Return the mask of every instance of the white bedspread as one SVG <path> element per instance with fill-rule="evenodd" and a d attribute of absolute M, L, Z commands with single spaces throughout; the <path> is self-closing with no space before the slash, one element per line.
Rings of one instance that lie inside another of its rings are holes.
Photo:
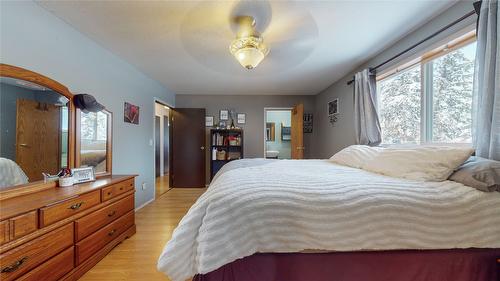
<path fill-rule="evenodd" d="M 0 157 L 0 189 L 3 188 L 28 183 L 28 178 L 24 172 L 19 166 L 18 164 L 13 161 L 9 159 Z"/>
<path fill-rule="evenodd" d="M 410 249 L 494 248 L 500 248 L 500 193 L 484 193 L 456 182 L 422 182 L 388 177 L 334 164 L 326 160 L 282 160 L 248 167 L 237 163 L 237 169 L 228 169 L 216 179 L 192 207 L 178 225 L 158 261 L 158 269 L 170 276 L 173 281 L 183 281 L 196 274 L 210 272 L 234 260 L 260 252 L 297 252 L 308 249 L 340 251 Z"/>

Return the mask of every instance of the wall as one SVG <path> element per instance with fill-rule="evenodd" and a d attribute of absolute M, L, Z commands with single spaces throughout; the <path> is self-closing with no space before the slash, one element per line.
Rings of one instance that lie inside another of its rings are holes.
<path fill-rule="evenodd" d="M 16 103 L 18 98 L 34 100 L 35 98 L 35 92 L 28 89 L 4 83 L 0 83 L 0 137 L 1 141 L 0 150 L 0 157 L 8 158 L 15 161 L 16 153 L 16 115 L 17 107 Z"/>
<path fill-rule="evenodd" d="M 288 111 L 268 110 L 266 113 L 267 116 L 266 121 L 267 122 L 275 123 L 275 141 L 266 141 L 266 150 L 273 151 L 279 151 L 278 159 L 291 159 L 291 141 L 282 141 L 282 124 L 287 127 L 291 127 L 291 111 L 287 110 Z"/>
<path fill-rule="evenodd" d="M 176 95 L 176 107 L 183 108 L 206 108 L 206 116 L 214 116 L 214 123 L 217 124 L 219 117 L 219 110 L 224 109 L 233 109 L 239 113 L 246 113 L 246 124 L 242 125 L 236 124 L 244 129 L 244 158 L 264 158 L 265 128 L 265 120 L 264 107 L 292 107 L 296 104 L 303 103 L 305 112 L 310 113 L 314 112 L 314 96 L 259 95 L 254 96 L 244 95 Z M 313 143 L 312 134 L 304 134 L 305 154 L 305 158 L 310 158 L 312 154 Z M 207 181 L 209 181 L 209 152 L 207 149 Z M 206 141 L 206 147 L 209 147 L 209 128 L 207 128 Z"/>
<path fill-rule="evenodd" d="M 153 145 L 154 113 L 154 101 L 155 97 L 174 106 L 175 99 L 174 94 L 156 81 L 149 78 L 128 63 L 116 56 L 33 2 L 29 1 L 0 1 L 0 30 L 1 34 L 0 51 L 0 62 L 19 66 L 45 75 L 65 85 L 74 93 L 88 93 L 93 95 L 113 113 L 113 174 L 139 174 L 136 183 L 136 206 L 140 206 L 146 202 L 154 199 L 154 149 Z M 140 124 L 136 125 L 123 122 L 123 105 L 124 101 L 140 106 Z M 147 189 L 141 190 L 141 183 L 146 183 Z"/>
<path fill-rule="evenodd" d="M 244 129 L 244 157 L 249 158 L 264 157 L 265 129 L 264 108 L 269 107 L 292 107 L 296 104 L 303 103 L 305 112 L 310 113 L 314 112 L 314 96 L 257 95 L 257 96 L 239 95 L 176 95 L 176 107 L 187 108 L 206 108 L 206 116 L 214 116 L 214 123 L 217 123 L 219 119 L 219 110 L 224 109 L 233 109 L 239 113 L 246 113 L 246 124 L 242 125 L 237 125 Z M 306 147 L 305 158 L 309 158 L 311 154 L 312 138 L 312 134 L 304 134 L 304 142 Z M 207 141 L 209 140 L 207 130 Z"/>
<path fill-rule="evenodd" d="M 313 157 L 318 158 L 328 158 L 343 148 L 355 143 L 354 121 L 353 114 L 353 85 L 348 86 L 346 82 L 352 79 L 354 73 L 368 67 L 372 67 L 388 59 L 443 27 L 464 15 L 473 9 L 472 5 L 472 1 L 460 1 L 449 9 L 444 12 L 416 30 L 412 32 L 402 39 L 353 71 L 338 81 L 330 86 L 315 97 L 315 102 L 314 129 L 313 134 L 315 141 L 315 148 Z M 461 23 L 433 38 L 407 54 L 402 58 L 395 61 L 384 68 L 387 68 L 395 65 L 406 57 L 414 56 L 415 54 L 434 46 L 445 38 L 469 25 L 474 24 L 476 20 L 476 16 L 474 15 Z M 338 121 L 332 125 L 328 120 L 327 107 L 327 103 L 335 98 L 339 98 L 339 114 Z"/>

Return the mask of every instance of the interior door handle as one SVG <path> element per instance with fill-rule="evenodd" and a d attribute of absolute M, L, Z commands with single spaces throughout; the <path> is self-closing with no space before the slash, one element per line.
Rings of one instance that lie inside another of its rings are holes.
<path fill-rule="evenodd" d="M 19 146 L 24 147 L 28 147 L 29 145 L 25 143 L 21 143 L 20 145 L 19 143 Z"/>
<path fill-rule="evenodd" d="M 200 149 L 203 150 L 206 148 L 203 146 L 201 146 Z"/>

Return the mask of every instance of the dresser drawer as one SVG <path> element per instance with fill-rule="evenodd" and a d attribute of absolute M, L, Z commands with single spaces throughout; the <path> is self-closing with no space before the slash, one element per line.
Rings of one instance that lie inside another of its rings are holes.
<path fill-rule="evenodd" d="M 84 238 L 91 234 L 130 211 L 134 209 L 134 195 L 130 195 L 108 206 L 90 214 L 82 218 L 75 221 L 75 229 L 76 241 L 79 241 Z"/>
<path fill-rule="evenodd" d="M 36 210 L 0 222 L 0 245 L 10 241 L 17 239 L 21 237 L 37 230 L 38 228 L 38 214 Z"/>
<path fill-rule="evenodd" d="M 79 195 L 78 197 L 74 198 L 46 207 L 40 209 L 40 226 L 43 227 L 51 224 L 76 214 L 82 211 L 90 208 L 100 203 L 100 195 L 98 190 L 85 194 Z"/>
<path fill-rule="evenodd" d="M 0 222 L 0 245 L 5 243 L 9 241 L 10 240 L 9 221 L 7 220 L 5 220 Z"/>
<path fill-rule="evenodd" d="M 76 265 L 80 264 L 106 245 L 122 233 L 129 228 L 134 225 L 134 211 L 130 211 L 130 212 L 108 225 L 104 227 L 99 230 L 76 244 Z"/>
<path fill-rule="evenodd" d="M 101 190 L 102 194 L 102 201 L 106 201 L 129 191 L 134 189 L 134 179 L 130 179 L 125 181 L 106 187 Z"/>
<path fill-rule="evenodd" d="M 72 246 L 29 272 L 16 280 L 19 281 L 53 281 L 57 280 L 63 276 L 74 268 L 74 247 Z"/>
<path fill-rule="evenodd" d="M 36 210 L 10 219 L 9 218 L 10 226 L 10 236 L 11 240 L 17 239 L 38 229 L 38 214 Z"/>
<path fill-rule="evenodd" d="M 0 255 L 0 280 L 5 281 L 12 280 L 24 274 L 35 267 L 69 247 L 73 245 L 73 224 L 70 223 L 29 242 Z"/>

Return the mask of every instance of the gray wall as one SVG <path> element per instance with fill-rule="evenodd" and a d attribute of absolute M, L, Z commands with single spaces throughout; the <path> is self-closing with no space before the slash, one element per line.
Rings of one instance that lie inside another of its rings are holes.
<path fill-rule="evenodd" d="M 315 149 L 312 156 L 316 158 L 328 158 L 343 148 L 355 143 L 355 137 L 353 115 L 353 85 L 349 86 L 345 83 L 353 78 L 354 73 L 368 67 L 372 67 L 382 62 L 421 40 L 462 16 L 473 9 L 472 5 L 472 1 L 462 1 L 453 6 L 440 15 L 408 35 L 364 64 L 358 67 L 353 71 L 317 95 L 315 97 L 314 131 L 313 132 Z M 402 59 L 409 57 L 420 51 L 427 48 L 471 24 L 475 24 L 476 19 L 475 15 L 450 29 L 424 44 L 406 55 Z M 329 121 L 327 111 L 327 103 L 335 98 L 339 98 L 339 115 L 338 120 L 333 126 Z M 386 68 L 397 64 L 400 59 L 385 67 Z"/>
<path fill-rule="evenodd" d="M 154 198 L 154 148 L 149 141 L 153 140 L 154 116 L 154 99 L 157 98 L 174 106 L 174 94 L 156 81 L 151 79 L 123 60 L 99 45 L 32 1 L 0 1 L 0 30 L 1 34 L 0 51 L 0 62 L 25 68 L 45 75 L 65 85 L 74 93 L 89 93 L 93 95 L 113 113 L 113 174 L 139 174 L 136 183 L 136 207 Z M 140 124 L 136 125 L 123 122 L 123 105 L 125 101 L 140 106 Z M 147 188 L 143 191 L 140 186 L 146 182 Z"/>
<path fill-rule="evenodd" d="M 310 113 L 314 112 L 314 96 L 296 96 L 262 95 L 258 96 L 240 95 L 176 95 L 176 107 L 183 108 L 206 108 L 206 116 L 214 116 L 214 123 L 217 123 L 219 119 L 219 110 L 224 109 L 233 109 L 239 113 L 246 113 L 246 124 L 237 126 L 243 127 L 244 133 L 244 158 L 264 158 L 264 142 L 265 138 L 264 133 L 265 127 L 264 108 L 269 107 L 291 107 L 296 104 L 303 103 L 305 112 Z M 304 143 L 306 147 L 305 154 L 305 158 L 310 158 L 312 154 L 312 142 L 313 144 L 312 134 L 304 134 Z M 209 153 L 207 149 L 207 180 L 209 179 L 208 175 L 209 163 Z M 206 140 L 208 148 L 209 146 L 209 129 L 207 129 Z"/>

